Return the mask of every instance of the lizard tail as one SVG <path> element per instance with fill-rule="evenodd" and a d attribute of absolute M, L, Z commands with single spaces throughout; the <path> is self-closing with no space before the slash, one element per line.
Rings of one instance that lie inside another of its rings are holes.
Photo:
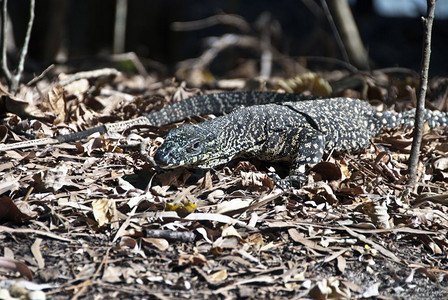
<path fill-rule="evenodd" d="M 401 125 L 413 127 L 415 123 L 415 109 L 413 109 L 402 113 L 398 113 L 390 111 L 383 112 L 381 118 L 383 124 L 385 128 L 393 128 Z M 441 127 L 448 127 L 448 114 L 445 112 L 436 111 L 425 109 L 424 120 L 430 128 Z"/>
<path fill-rule="evenodd" d="M 273 92 L 251 91 L 239 91 L 237 92 L 225 92 L 213 94 L 199 95 L 167 106 L 158 111 L 148 113 L 144 116 L 148 119 L 150 124 L 154 126 L 160 126 L 183 120 L 188 117 L 212 114 L 222 114 L 229 113 L 235 109 L 244 106 L 260 105 L 274 103 L 290 102 L 310 100 L 318 98 L 314 96 L 306 96 L 298 94 L 284 94 Z"/>

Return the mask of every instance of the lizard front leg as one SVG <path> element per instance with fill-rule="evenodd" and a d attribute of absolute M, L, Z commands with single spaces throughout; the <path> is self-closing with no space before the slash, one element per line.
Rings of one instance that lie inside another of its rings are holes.
<path fill-rule="evenodd" d="M 293 148 L 297 153 L 292 163 L 289 175 L 284 179 L 274 180 L 276 184 L 285 189 L 289 189 L 291 186 L 300 187 L 306 182 L 305 168 L 307 166 L 316 164 L 320 162 L 323 156 L 325 148 L 325 138 L 321 131 L 311 128 L 302 128 L 294 138 L 292 142 L 297 146 Z"/>

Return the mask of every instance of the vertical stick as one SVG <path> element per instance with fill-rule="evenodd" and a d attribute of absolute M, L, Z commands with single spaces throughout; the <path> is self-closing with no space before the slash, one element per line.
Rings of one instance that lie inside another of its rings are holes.
<path fill-rule="evenodd" d="M 1 66 L 2 64 L 2 69 L 7 79 L 11 93 L 15 93 L 19 86 L 21 78 L 24 68 L 25 59 L 28 51 L 28 47 L 30 39 L 32 26 L 34 21 L 35 0 L 30 0 L 30 17 L 28 23 L 27 30 L 19 61 L 18 67 L 16 72 L 13 76 L 7 65 L 7 47 L 6 43 L 7 29 L 7 0 L 3 0 L 2 14 L 2 59 Z"/>
<path fill-rule="evenodd" d="M 414 186 L 417 180 L 418 165 L 423 129 L 423 121 L 425 106 L 425 100 L 427 88 L 429 66 L 431 50 L 431 38 L 435 7 L 436 0 L 427 0 L 427 14 L 426 18 L 422 18 L 424 29 L 424 38 L 422 50 L 422 55 L 420 79 L 415 119 L 414 135 L 412 145 L 408 168 L 409 172 L 409 187 Z"/>
<path fill-rule="evenodd" d="M 20 82 L 24 67 L 25 60 L 28 50 L 29 43 L 35 14 L 34 15 L 35 7 L 35 0 L 30 0 L 30 17 L 28 23 L 27 30 L 22 50 L 20 57 L 19 63 L 16 74 L 13 78 L 12 83 L 11 90 L 14 94 L 17 90 Z"/>
<path fill-rule="evenodd" d="M 116 0 L 116 12 L 115 16 L 114 37 L 114 41 L 113 50 L 114 54 L 123 53 L 125 50 L 126 24 L 128 3 L 127 0 Z"/>
<path fill-rule="evenodd" d="M 2 21 L 2 61 L 1 66 L 2 64 L 2 69 L 9 83 L 10 82 L 11 82 L 12 77 L 7 65 L 7 44 L 6 46 L 7 40 L 7 22 L 8 18 L 7 9 L 7 0 L 3 0 L 2 15 L 1 13 Z"/>

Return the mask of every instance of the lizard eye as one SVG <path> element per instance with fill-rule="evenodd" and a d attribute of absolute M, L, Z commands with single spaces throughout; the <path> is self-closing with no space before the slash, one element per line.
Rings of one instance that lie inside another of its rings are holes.
<path fill-rule="evenodd" d="M 201 144 L 199 139 L 195 139 L 191 141 L 187 148 L 186 147 L 187 152 L 191 153 L 195 153 L 199 151 L 200 149 Z"/>

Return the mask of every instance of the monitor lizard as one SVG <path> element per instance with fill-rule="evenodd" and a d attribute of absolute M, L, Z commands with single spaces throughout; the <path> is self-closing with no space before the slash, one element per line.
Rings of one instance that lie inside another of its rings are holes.
<path fill-rule="evenodd" d="M 400 125 L 413 126 L 415 110 L 399 113 L 390 111 L 378 112 L 368 103 L 357 99 L 343 98 L 334 98 L 294 102 L 283 102 L 239 108 L 226 115 L 200 123 L 183 125 L 171 130 L 167 135 L 164 142 L 153 158 L 161 168 L 171 168 L 182 166 L 201 168 L 211 168 L 228 162 L 237 157 L 254 157 L 258 159 L 270 161 L 286 161 L 292 163 L 288 177 L 277 182 L 281 187 L 300 186 L 305 182 L 305 167 L 320 162 L 324 154 L 334 150 L 354 152 L 366 148 L 370 143 L 371 138 L 378 134 L 384 129 L 393 128 Z M 430 127 L 448 126 L 447 113 L 425 110 L 425 119 Z"/>
<path fill-rule="evenodd" d="M 4 151 L 23 148 L 67 142 L 72 142 L 81 140 L 95 133 L 117 132 L 121 132 L 133 126 L 140 125 L 145 125 L 160 126 L 180 121 L 193 116 L 198 116 L 212 114 L 221 114 L 228 113 L 239 107 L 291 101 L 302 101 L 317 98 L 314 96 L 308 96 L 296 94 L 282 94 L 274 92 L 250 91 L 238 91 L 236 92 L 228 92 L 200 95 L 186 99 L 182 101 L 171 104 L 157 111 L 153 111 L 135 119 L 106 124 L 82 131 L 58 136 L 8 144 L 0 144 L 0 151 Z"/>

